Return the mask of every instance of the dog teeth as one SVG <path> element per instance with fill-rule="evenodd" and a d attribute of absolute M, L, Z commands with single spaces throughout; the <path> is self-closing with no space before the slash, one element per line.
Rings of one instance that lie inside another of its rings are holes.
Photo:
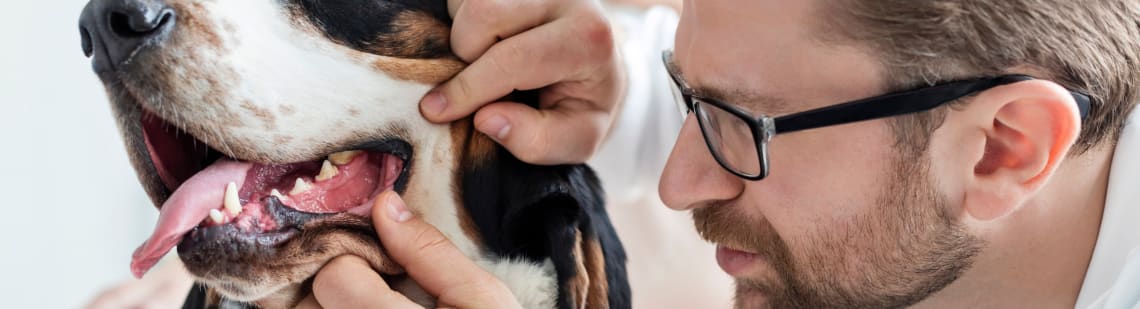
<path fill-rule="evenodd" d="M 222 212 L 217 209 L 211 209 L 209 213 L 209 217 L 215 225 L 216 224 L 222 224 L 224 219 L 224 216 Z"/>
<path fill-rule="evenodd" d="M 311 188 L 311 185 L 301 178 L 297 178 L 294 186 L 290 192 L 289 194 L 292 195 L 297 195 L 301 193 L 303 193 L 307 191 Z"/>
<path fill-rule="evenodd" d="M 230 215 L 235 217 L 242 212 L 242 208 L 238 196 L 238 191 L 235 182 L 230 182 L 227 186 L 225 191 L 223 204 L 225 209 Z"/>
<path fill-rule="evenodd" d="M 328 160 L 337 165 L 343 165 L 347 164 L 352 161 L 355 157 L 364 152 L 357 150 L 350 151 L 345 151 L 332 154 L 328 156 Z"/>
<path fill-rule="evenodd" d="M 322 165 L 322 167 L 319 173 L 315 178 L 316 181 L 324 181 L 330 179 L 334 177 L 338 174 L 338 170 L 329 160 L 325 160 Z"/>
<path fill-rule="evenodd" d="M 272 189 L 270 193 L 271 196 L 278 198 L 278 200 L 283 201 L 285 197 L 276 189 Z"/>

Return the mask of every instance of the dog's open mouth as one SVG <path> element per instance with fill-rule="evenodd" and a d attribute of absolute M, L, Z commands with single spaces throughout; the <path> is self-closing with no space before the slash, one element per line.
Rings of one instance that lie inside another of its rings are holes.
<path fill-rule="evenodd" d="M 157 116 L 145 111 L 141 120 L 146 145 L 157 172 L 168 190 L 173 192 L 162 205 L 158 222 L 152 235 L 133 253 L 131 270 L 139 278 L 187 235 L 240 234 L 241 238 L 262 244 L 274 244 L 285 240 L 306 221 L 324 214 L 349 213 L 368 217 L 373 200 L 382 192 L 394 189 L 405 180 L 406 172 L 405 162 L 410 158 L 410 146 L 401 141 L 388 141 L 330 154 L 326 158 L 285 164 L 263 164 L 230 158 Z"/>

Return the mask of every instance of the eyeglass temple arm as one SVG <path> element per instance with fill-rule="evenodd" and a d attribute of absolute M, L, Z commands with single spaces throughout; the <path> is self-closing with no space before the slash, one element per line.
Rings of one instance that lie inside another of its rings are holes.
<path fill-rule="evenodd" d="M 1009 75 L 996 78 L 955 82 L 914 90 L 894 93 L 802 112 L 775 118 L 774 123 L 776 133 L 785 133 L 816 128 L 901 115 L 929 110 L 968 95 L 994 87 L 1015 82 L 1033 79 L 1032 77 L 1020 75 Z M 1092 105 L 1089 95 L 1074 91 L 1070 91 L 1076 102 L 1082 119 L 1086 118 Z"/>

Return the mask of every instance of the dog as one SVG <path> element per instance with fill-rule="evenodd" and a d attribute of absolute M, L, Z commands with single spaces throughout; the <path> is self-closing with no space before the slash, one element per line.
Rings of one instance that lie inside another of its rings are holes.
<path fill-rule="evenodd" d="M 348 253 L 362 257 L 395 288 L 428 307 L 433 301 L 386 256 L 368 218 L 373 200 L 386 189 L 398 192 L 412 210 L 447 236 L 464 254 L 505 283 L 525 308 L 629 308 L 630 299 L 623 248 L 606 214 L 599 181 L 586 165 L 539 166 L 523 163 L 487 137 L 475 131 L 470 118 L 448 124 L 430 124 L 419 115 L 418 100 L 434 87 L 466 66 L 449 51 L 450 18 L 444 0 L 90 0 L 79 18 L 83 49 L 106 90 L 125 145 L 138 178 L 160 213 L 154 232 L 134 254 L 130 269 L 139 277 L 173 248 L 199 284 L 189 294 L 185 308 L 291 308 L 311 292 L 312 277 L 327 261 Z M 518 93 L 523 102 L 537 102 L 533 93 Z"/>

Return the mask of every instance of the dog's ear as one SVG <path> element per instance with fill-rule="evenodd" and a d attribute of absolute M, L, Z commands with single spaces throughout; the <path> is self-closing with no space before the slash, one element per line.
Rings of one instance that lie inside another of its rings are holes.
<path fill-rule="evenodd" d="M 480 233 L 485 246 L 497 256 L 541 263 L 548 261 L 553 265 L 559 286 L 558 308 L 600 307 L 629 308 L 629 290 L 625 267 L 625 253 L 604 209 L 604 195 L 599 181 L 590 169 L 584 165 L 537 166 L 521 162 L 500 146 L 489 155 L 483 155 L 478 164 L 468 164 L 462 175 L 464 206 Z"/>

